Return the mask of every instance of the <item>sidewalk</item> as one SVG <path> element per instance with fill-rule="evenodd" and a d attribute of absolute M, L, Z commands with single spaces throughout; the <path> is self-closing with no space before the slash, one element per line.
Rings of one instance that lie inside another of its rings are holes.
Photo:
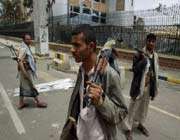
<path fill-rule="evenodd" d="M 172 69 L 163 67 L 160 67 L 160 69 L 159 74 L 164 76 L 171 77 L 175 79 L 180 79 L 180 70 L 176 69 Z M 121 59 L 119 63 L 124 66 L 128 68 L 130 67 L 131 69 L 132 65 L 132 61 L 122 60 Z"/>

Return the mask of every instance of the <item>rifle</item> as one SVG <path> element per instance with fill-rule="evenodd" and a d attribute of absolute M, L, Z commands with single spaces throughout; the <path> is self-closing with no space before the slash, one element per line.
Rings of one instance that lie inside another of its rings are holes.
<path fill-rule="evenodd" d="M 115 44 L 115 40 L 110 40 L 103 46 L 105 47 L 101 50 L 100 51 L 99 55 L 98 56 L 98 60 L 95 67 L 95 70 L 93 78 L 91 81 L 93 83 L 97 83 L 97 80 L 101 74 L 100 73 L 101 70 L 96 68 L 98 67 L 98 66 L 101 59 L 106 59 L 109 63 L 109 58 L 110 58 L 113 52 L 113 48 L 112 48 Z M 92 100 L 91 99 L 87 94 L 84 99 L 86 104 L 87 107 L 88 105 L 88 107 L 92 104 Z M 88 87 L 87 88 L 88 90 Z"/>
<path fill-rule="evenodd" d="M 18 62 L 18 57 L 16 51 L 16 49 L 12 46 L 14 45 L 7 46 L 9 45 L 5 45 L 10 51 L 12 55 L 11 58 L 17 62 Z"/>
<path fill-rule="evenodd" d="M 19 61 L 18 56 L 16 52 L 16 50 L 13 45 L 7 46 L 9 45 L 4 45 L 8 48 L 9 48 L 10 51 L 12 55 L 11 58 L 17 62 L 18 65 L 19 63 Z M 28 82 L 30 86 L 32 91 L 36 93 L 38 96 L 39 93 L 35 87 L 34 86 L 31 80 L 29 79 L 27 79 Z"/>
<path fill-rule="evenodd" d="M 137 48 L 134 49 L 141 54 L 142 54 L 147 57 L 148 57 L 148 55 L 145 51 L 144 53 L 144 50 Z"/>
<path fill-rule="evenodd" d="M 114 62 L 110 62 L 110 59 L 115 52 L 113 51 L 116 51 L 112 49 L 114 49 L 113 46 L 115 46 L 115 40 L 109 40 L 104 46 L 101 50 L 99 54 L 98 60 L 96 65 L 95 67 L 95 71 L 94 76 L 91 82 L 93 83 L 97 83 L 97 79 L 101 76 L 101 72 L 100 74 L 101 69 L 97 69 L 98 66 L 101 59 L 106 59 L 111 67 L 115 70 L 118 72 L 116 73 L 120 73 L 119 69 L 112 65 L 113 64 L 110 64 Z M 121 115 L 121 119 L 123 119 L 127 113 L 128 112 L 127 109 L 128 111 L 127 107 L 122 104 L 117 104 L 113 99 L 112 102 L 121 108 L 124 113 L 122 117 Z M 92 104 L 92 100 L 91 97 L 89 97 L 86 93 L 84 100 L 85 102 L 87 107 L 88 107 Z M 102 96 L 104 96 L 104 93 L 102 93 Z M 88 90 L 88 87 L 87 88 Z"/>

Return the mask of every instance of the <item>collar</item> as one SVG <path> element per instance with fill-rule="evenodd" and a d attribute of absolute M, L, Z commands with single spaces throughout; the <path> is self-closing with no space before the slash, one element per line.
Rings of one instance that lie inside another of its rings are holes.
<path fill-rule="evenodd" d="M 95 66 L 88 72 L 87 76 L 88 75 L 89 78 L 93 73 L 94 75 L 94 72 Z M 85 70 L 84 69 L 82 66 L 82 64 L 80 67 L 82 74 L 85 74 Z"/>
<path fill-rule="evenodd" d="M 149 58 L 153 58 L 154 52 L 153 50 L 153 53 L 149 53 L 151 52 L 147 50 L 145 46 L 145 51 L 147 54 Z"/>

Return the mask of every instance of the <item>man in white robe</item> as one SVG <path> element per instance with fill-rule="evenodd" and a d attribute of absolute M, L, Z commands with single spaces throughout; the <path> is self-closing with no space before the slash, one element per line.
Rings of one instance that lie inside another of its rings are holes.
<path fill-rule="evenodd" d="M 146 46 L 134 56 L 133 61 L 133 79 L 131 84 L 130 95 L 131 96 L 129 108 L 128 121 L 131 128 L 130 132 L 129 130 L 129 135 L 131 135 L 133 125 L 135 122 L 139 125 L 137 127 L 145 136 L 149 136 L 149 131 L 145 128 L 144 123 L 146 119 L 148 111 L 149 105 L 150 100 L 154 100 L 158 92 L 158 56 L 156 52 L 154 51 L 155 49 L 156 36 L 151 33 L 147 35 L 146 42 Z"/>

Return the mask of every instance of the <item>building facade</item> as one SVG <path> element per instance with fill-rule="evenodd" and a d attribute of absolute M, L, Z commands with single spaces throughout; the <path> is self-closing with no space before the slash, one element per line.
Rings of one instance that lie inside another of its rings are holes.
<path fill-rule="evenodd" d="M 55 22 L 57 21 L 61 21 L 59 22 L 65 24 L 67 23 L 74 24 L 86 23 L 95 25 L 100 24 L 109 24 L 113 23 L 112 15 L 115 14 L 119 14 L 119 11 L 133 10 L 133 1 L 135 0 L 56 0 L 56 2 L 54 6 L 53 5 L 53 10 L 55 18 Z M 119 19 L 116 23 L 122 22 L 121 18 L 119 18 Z"/>
<path fill-rule="evenodd" d="M 110 5 L 109 10 L 107 13 L 106 21 L 108 22 L 105 22 L 109 25 L 122 26 L 132 26 L 134 23 L 134 0 L 108 0 L 109 4 L 107 5 Z"/>

